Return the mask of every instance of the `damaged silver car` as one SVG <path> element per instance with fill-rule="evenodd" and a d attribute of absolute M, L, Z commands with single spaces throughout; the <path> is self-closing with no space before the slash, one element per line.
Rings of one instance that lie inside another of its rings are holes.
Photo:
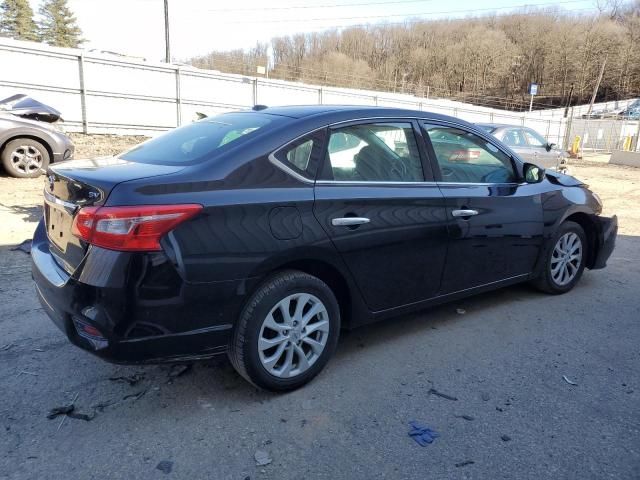
<path fill-rule="evenodd" d="M 0 159 L 7 174 L 14 177 L 23 178 L 30 178 L 37 177 L 43 173 L 50 163 L 73 158 L 74 144 L 58 125 L 63 120 L 59 111 L 24 94 L 17 94 L 0 101 Z"/>

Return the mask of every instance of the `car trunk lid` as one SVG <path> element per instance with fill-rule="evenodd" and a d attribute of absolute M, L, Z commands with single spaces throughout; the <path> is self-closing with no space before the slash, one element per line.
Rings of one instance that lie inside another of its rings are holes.
<path fill-rule="evenodd" d="M 72 230 L 74 218 L 82 207 L 103 205 L 109 194 L 118 184 L 137 179 L 175 173 L 185 167 L 178 166 L 143 164 L 110 157 L 93 160 L 81 160 L 65 162 L 49 168 L 45 181 L 44 196 L 44 214 L 50 250 L 56 261 L 67 273 L 73 274 L 81 263 L 90 245 L 73 235 Z"/>

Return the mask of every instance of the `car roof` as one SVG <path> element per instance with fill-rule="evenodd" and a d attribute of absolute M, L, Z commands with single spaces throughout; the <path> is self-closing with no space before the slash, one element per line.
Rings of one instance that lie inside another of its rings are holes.
<path fill-rule="evenodd" d="M 298 105 L 296 106 L 280 106 L 261 108 L 258 110 L 245 110 L 245 112 L 257 112 L 263 114 L 275 115 L 298 119 L 309 119 L 313 118 L 314 120 L 343 121 L 353 118 L 355 120 L 374 117 L 381 118 L 408 117 L 429 120 L 442 120 L 472 127 L 476 126 L 458 118 L 426 111 L 386 107 L 355 105 Z"/>
<path fill-rule="evenodd" d="M 520 125 L 507 124 L 493 123 L 477 123 L 476 125 L 480 126 L 481 127 L 490 127 L 495 129 L 504 128 L 527 128 L 529 127 L 524 127 Z"/>

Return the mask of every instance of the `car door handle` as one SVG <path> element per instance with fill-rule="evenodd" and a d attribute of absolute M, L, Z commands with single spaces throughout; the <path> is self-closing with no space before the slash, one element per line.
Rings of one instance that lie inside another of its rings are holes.
<path fill-rule="evenodd" d="M 477 215 L 480 213 L 476 210 L 468 209 L 461 209 L 457 210 L 453 210 L 452 212 L 452 216 L 455 217 L 468 217 Z"/>
<path fill-rule="evenodd" d="M 330 221 L 333 226 L 356 226 L 369 223 L 371 219 L 363 217 L 343 217 L 341 218 L 335 218 Z"/>

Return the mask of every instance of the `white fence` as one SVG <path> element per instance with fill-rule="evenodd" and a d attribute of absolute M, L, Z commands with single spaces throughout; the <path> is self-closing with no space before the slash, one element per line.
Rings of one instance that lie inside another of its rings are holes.
<path fill-rule="evenodd" d="M 563 109 L 542 110 L 524 114 L 472 105 L 444 99 L 423 98 L 394 93 L 323 87 L 292 82 L 222 73 L 185 66 L 146 62 L 108 55 L 86 53 L 81 50 L 50 47 L 37 43 L 0 39 L 0 99 L 19 92 L 29 94 L 61 111 L 68 130 L 89 133 L 143 134 L 150 135 L 192 121 L 198 112 L 209 114 L 250 107 L 256 104 L 277 105 L 306 104 L 354 104 L 388 106 L 437 112 L 461 118 L 475 123 L 490 122 L 530 126 L 544 135 L 552 142 L 563 145 L 565 141 L 567 121 L 563 117 Z"/>

